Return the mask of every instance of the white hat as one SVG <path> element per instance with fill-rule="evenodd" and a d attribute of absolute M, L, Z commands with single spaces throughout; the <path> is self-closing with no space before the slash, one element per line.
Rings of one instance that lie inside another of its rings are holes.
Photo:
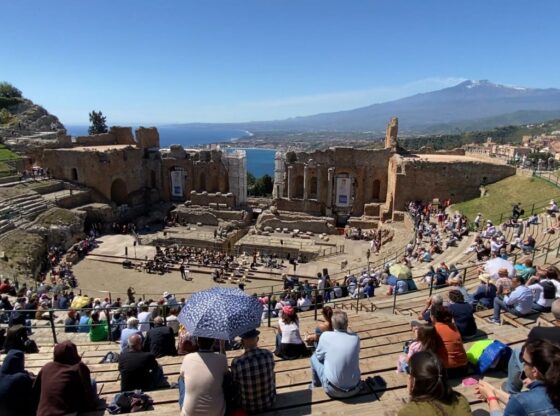
<path fill-rule="evenodd" d="M 172 295 L 168 294 L 170 293 L 166 291 L 163 293 L 163 297 L 166 298 L 170 297 Z"/>

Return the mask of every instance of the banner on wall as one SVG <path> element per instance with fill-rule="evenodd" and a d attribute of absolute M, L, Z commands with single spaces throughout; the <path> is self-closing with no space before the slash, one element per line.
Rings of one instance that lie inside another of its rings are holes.
<path fill-rule="evenodd" d="M 174 171 L 170 171 L 171 180 L 171 196 L 173 197 L 177 197 L 182 198 L 183 196 L 183 187 L 184 175 L 184 171 L 178 170 Z"/>
<path fill-rule="evenodd" d="M 336 178 L 336 205 L 342 207 L 351 206 L 351 178 Z"/>

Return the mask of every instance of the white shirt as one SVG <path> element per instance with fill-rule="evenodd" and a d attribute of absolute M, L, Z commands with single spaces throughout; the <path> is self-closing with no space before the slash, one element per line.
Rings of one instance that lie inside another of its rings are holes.
<path fill-rule="evenodd" d="M 285 324 L 282 319 L 279 319 L 279 327 L 282 334 L 282 338 L 281 343 L 286 344 L 299 344 L 303 343 L 300 333 L 298 325 L 294 322 L 290 324 Z"/>
<path fill-rule="evenodd" d="M 540 305 L 544 307 L 550 307 L 555 300 L 556 299 L 544 299 L 544 289 L 538 282 L 529 286 L 533 293 L 533 297 L 535 302 Z M 541 279 L 542 282 L 551 281 L 550 279 Z M 556 292 L 556 296 L 558 296 L 558 289 L 556 285 L 554 286 L 557 288 Z"/>
<path fill-rule="evenodd" d="M 138 314 L 138 320 L 140 324 L 138 329 L 142 332 L 147 332 L 150 328 L 150 320 L 151 312 L 147 311 L 146 312 L 142 312 Z"/>
<path fill-rule="evenodd" d="M 306 311 L 310 309 L 311 303 L 311 302 L 307 297 L 303 297 L 299 299 L 298 298 L 297 304 L 298 308 L 302 311 Z"/>

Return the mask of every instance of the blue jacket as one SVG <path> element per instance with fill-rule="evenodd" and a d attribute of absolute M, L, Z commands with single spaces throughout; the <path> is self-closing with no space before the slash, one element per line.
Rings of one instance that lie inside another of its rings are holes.
<path fill-rule="evenodd" d="M 511 396 L 502 414 L 510 416 L 560 416 L 560 411 L 554 407 L 547 394 L 545 386 L 541 381 L 534 381 L 528 385 L 528 391 L 517 394 Z M 492 412 L 491 416 L 497 416 L 498 412 Z"/>

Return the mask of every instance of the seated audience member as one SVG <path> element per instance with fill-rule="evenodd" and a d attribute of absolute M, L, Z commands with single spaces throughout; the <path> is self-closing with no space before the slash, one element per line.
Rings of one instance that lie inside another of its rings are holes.
<path fill-rule="evenodd" d="M 80 314 L 80 316 L 78 332 L 83 333 L 88 333 L 90 330 L 89 321 L 90 323 L 90 312 L 88 311 Z"/>
<path fill-rule="evenodd" d="M 510 291 L 512 284 L 512 280 L 509 276 L 509 273 L 507 268 L 502 268 L 498 270 L 498 277 L 495 282 L 495 285 L 497 289 L 497 295 L 500 296 L 504 294 L 504 292 Z"/>
<path fill-rule="evenodd" d="M 198 351 L 186 355 L 182 363 L 180 371 L 179 386 L 180 393 L 179 402 L 181 409 L 181 416 L 194 415 L 223 416 L 225 412 L 225 404 L 223 386 L 224 378 L 228 372 L 227 356 L 213 352 L 214 339 L 197 337 Z"/>
<path fill-rule="evenodd" d="M 33 378 L 28 372 L 24 370 L 24 352 L 17 350 L 11 350 L 5 357 L 0 372 L 0 415 L 7 416 L 31 416 L 35 414 L 33 403 L 30 399 L 32 392 Z"/>
<path fill-rule="evenodd" d="M 464 302 L 469 303 L 467 304 L 472 304 L 472 297 L 464 286 L 463 283 L 463 278 L 457 276 L 448 280 L 448 282 L 452 289 L 454 289 L 460 291 L 463 296 Z"/>
<path fill-rule="evenodd" d="M 463 377 L 466 373 L 468 364 L 467 356 L 462 341 L 461 335 L 457 328 L 453 323 L 452 316 L 446 306 L 431 306 L 431 319 L 437 335 L 438 345 L 437 355 L 441 360 L 449 378 Z"/>
<path fill-rule="evenodd" d="M 560 298 L 560 269 L 553 265 L 546 265 L 542 267 L 539 265 L 536 273 L 539 279 L 546 279 L 553 283 L 556 289 L 556 298 Z"/>
<path fill-rule="evenodd" d="M 67 333 L 74 333 L 78 332 L 78 329 L 79 321 L 76 316 L 76 311 L 72 309 L 70 309 L 67 314 L 67 318 L 64 321 L 64 332 Z"/>
<path fill-rule="evenodd" d="M 528 235 L 526 239 L 522 241 L 521 248 L 524 254 L 529 254 L 534 250 L 536 245 L 536 241 L 533 237 L 532 235 Z"/>
<path fill-rule="evenodd" d="M 523 364 L 523 371 L 526 377 L 525 383 L 528 390 L 512 395 L 503 392 L 495 388 L 489 383 L 482 381 L 476 386 L 479 397 L 487 401 L 492 416 L 509 415 L 560 415 L 560 345 L 544 340 L 534 339 L 526 342 L 521 355 L 521 360 Z M 503 409 L 500 403 L 506 406 Z"/>
<path fill-rule="evenodd" d="M 361 376 L 359 364 L 360 340 L 358 334 L 348 333 L 348 318 L 346 312 L 339 310 L 334 310 L 332 318 L 333 331 L 324 332 L 321 336 L 316 350 L 311 359 L 312 381 L 311 387 L 322 387 L 327 394 L 334 398 L 346 398 L 356 395 L 361 389 Z"/>
<path fill-rule="evenodd" d="M 85 412 L 95 410 L 97 406 L 97 395 L 95 383 L 91 378 L 88 366 L 82 362 L 75 345 L 70 341 L 65 341 L 54 346 L 54 361 L 44 365 L 37 377 L 33 386 L 33 395 L 38 404 L 37 415 L 64 415 L 79 412 Z"/>
<path fill-rule="evenodd" d="M 442 415 L 465 416 L 472 414 L 468 400 L 462 395 L 454 391 L 449 384 L 446 372 L 437 356 L 431 352 L 425 351 L 420 351 L 410 357 L 409 366 L 409 380 L 407 384 L 410 397 L 409 403 L 399 410 L 398 416 L 438 416 Z"/>
<path fill-rule="evenodd" d="M 138 319 L 139 323 L 140 324 L 139 329 L 142 333 L 146 333 L 150 328 L 150 324 L 151 318 L 152 313 L 149 310 L 149 305 L 144 303 L 141 307 L 141 311 L 138 315 Z"/>
<path fill-rule="evenodd" d="M 502 309 L 517 316 L 523 316 L 532 312 L 533 300 L 532 290 L 525 286 L 525 281 L 520 276 L 515 276 L 512 280 L 512 289 L 511 293 L 507 290 L 504 291 L 504 296 L 503 300 L 498 297 L 494 298 L 494 312 L 493 317 L 487 318 L 490 323 L 500 324 L 500 314 Z"/>
<path fill-rule="evenodd" d="M 301 337 L 299 327 L 299 321 L 296 312 L 292 306 L 288 305 L 282 307 L 280 317 L 278 322 L 279 324 L 277 331 L 276 346 L 275 356 L 276 355 L 285 359 L 296 359 L 304 356 L 308 356 L 308 351 Z"/>
<path fill-rule="evenodd" d="M 11 350 L 18 350 L 28 352 L 30 352 L 26 346 L 29 341 L 26 328 L 22 323 L 17 323 L 7 328 L 6 336 L 3 347 L 5 353 L 7 353 Z M 25 319 L 20 319 L 23 321 Z"/>
<path fill-rule="evenodd" d="M 121 392 L 139 389 L 146 391 L 152 390 L 164 384 L 164 380 L 163 373 L 156 360 L 155 356 L 151 352 L 142 352 L 142 338 L 137 334 L 133 334 L 128 339 L 128 349 L 120 354 L 118 367 L 121 378 Z"/>
<path fill-rule="evenodd" d="M 177 356 L 177 350 L 175 344 L 175 338 L 172 329 L 164 325 L 164 321 L 162 317 L 159 316 L 154 319 L 154 327 L 148 331 L 143 344 L 143 351 L 150 351 L 157 358 L 165 356 Z"/>
<path fill-rule="evenodd" d="M 196 343 L 196 337 L 193 337 L 182 324 L 179 327 L 177 346 L 178 355 L 185 355 L 197 351 L 198 347 Z"/>
<path fill-rule="evenodd" d="M 526 281 L 531 277 L 535 275 L 536 271 L 535 267 L 533 267 L 533 264 L 531 259 L 530 258 L 526 258 L 520 263 L 515 265 L 516 276 L 517 275 L 523 277 Z"/>
<path fill-rule="evenodd" d="M 231 366 L 232 378 L 239 393 L 238 405 L 243 409 L 251 414 L 262 412 L 270 408 L 274 403 L 276 396 L 275 378 L 274 367 L 275 366 L 273 353 L 265 349 L 258 348 L 259 334 L 259 330 L 253 330 L 246 333 L 241 336 L 243 346 L 245 350 L 244 354 L 233 359 Z"/>
<path fill-rule="evenodd" d="M 179 331 L 179 326 L 180 324 L 177 318 L 177 309 L 173 308 L 170 311 L 169 315 L 166 318 L 168 328 L 169 326 L 173 331 L 174 335 L 177 335 Z"/>
<path fill-rule="evenodd" d="M 142 340 L 143 340 L 142 334 L 138 328 L 139 322 L 136 317 L 131 317 L 127 319 L 127 328 L 121 331 L 120 344 L 121 348 L 121 352 L 126 350 L 128 347 L 128 338 L 133 335 L 136 334 L 140 335 Z"/>
<path fill-rule="evenodd" d="M 323 333 L 326 331 L 332 331 L 332 318 L 333 310 L 330 306 L 326 306 L 322 308 L 322 313 L 324 321 L 315 328 L 315 334 L 307 336 L 306 341 L 308 344 L 316 346 L 321 335 Z"/>
<path fill-rule="evenodd" d="M 444 300 L 442 296 L 439 294 L 435 294 L 428 298 L 426 302 L 425 306 L 419 314 L 418 319 L 431 323 L 431 313 L 430 311 L 432 306 L 437 305 L 435 306 L 439 306 L 443 305 Z"/>
<path fill-rule="evenodd" d="M 473 337 L 477 332 L 477 327 L 474 316 L 474 311 L 472 306 L 464 301 L 463 295 L 459 290 L 453 289 L 448 293 L 450 304 L 449 302 L 448 308 L 451 313 L 454 322 L 462 337 Z"/>
<path fill-rule="evenodd" d="M 556 287 L 546 274 L 543 276 L 532 276 L 527 282 L 526 286 L 532 291 L 533 301 L 532 309 L 539 312 L 550 312 L 552 304 L 556 298 Z"/>
<path fill-rule="evenodd" d="M 413 341 L 405 347 L 406 356 L 404 354 L 399 357 L 397 371 L 400 372 L 406 372 L 408 368 L 408 363 L 412 355 L 420 351 L 430 351 L 436 354 L 438 345 L 434 328 L 428 324 L 421 324 L 415 321 L 414 320 L 411 324 L 414 335 L 414 341 Z"/>
<path fill-rule="evenodd" d="M 554 325 L 556 326 L 548 327 L 541 326 L 532 328 L 528 335 L 527 342 L 531 342 L 535 340 L 544 340 L 555 344 L 560 345 L 560 299 L 558 299 L 552 304 L 551 311 L 555 319 Z M 523 364 L 521 360 L 522 355 L 520 348 L 514 348 L 509 360 L 508 367 L 508 380 L 502 385 L 502 389 L 507 393 L 513 394 L 521 392 L 523 385 L 521 376 L 523 369 Z"/>
<path fill-rule="evenodd" d="M 100 320 L 99 312 L 95 311 L 91 315 L 89 323 L 89 338 L 91 342 L 105 341 L 108 339 L 108 335 L 107 320 Z"/>
<path fill-rule="evenodd" d="M 472 296 L 474 302 L 477 307 L 479 305 L 487 309 L 493 308 L 493 303 L 497 293 L 497 289 L 494 283 L 489 274 L 482 274 L 478 276 L 481 283 L 477 288 L 475 292 Z"/>

